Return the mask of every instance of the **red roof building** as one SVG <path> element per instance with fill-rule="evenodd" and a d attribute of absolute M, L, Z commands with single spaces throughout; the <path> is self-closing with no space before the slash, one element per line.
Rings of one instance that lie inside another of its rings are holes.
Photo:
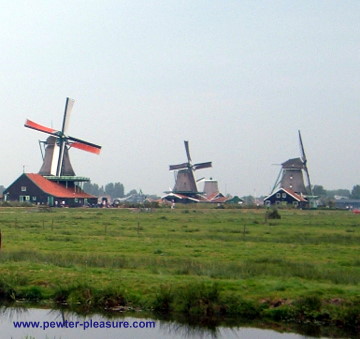
<path fill-rule="evenodd" d="M 88 205 L 97 203 L 97 197 L 86 193 L 78 186 L 74 184 L 67 188 L 65 185 L 52 181 L 39 174 L 31 173 L 23 173 L 20 177 L 5 190 L 3 194 L 5 201 L 12 201 L 27 202 L 35 204 L 43 204 L 51 206 L 66 206 L 75 207 Z"/>

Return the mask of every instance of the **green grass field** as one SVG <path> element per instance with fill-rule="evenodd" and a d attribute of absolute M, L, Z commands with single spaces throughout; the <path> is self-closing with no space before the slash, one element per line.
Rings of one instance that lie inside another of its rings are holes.
<path fill-rule="evenodd" d="M 265 220 L 265 210 L 223 209 L 206 209 L 190 206 L 177 209 L 155 209 L 151 211 L 120 209 L 78 209 L 0 208 L 0 228 L 2 236 L 2 247 L 0 251 L 0 298 L 5 302 L 20 300 L 42 303 L 56 302 L 87 310 L 95 308 L 117 309 L 122 308 L 149 310 L 166 314 L 182 314 L 201 317 L 206 316 L 237 317 L 249 319 L 266 319 L 283 322 L 311 322 L 326 326 L 347 327 L 355 331 L 360 328 L 360 216 L 344 211 L 319 211 L 280 210 L 281 219 Z"/>

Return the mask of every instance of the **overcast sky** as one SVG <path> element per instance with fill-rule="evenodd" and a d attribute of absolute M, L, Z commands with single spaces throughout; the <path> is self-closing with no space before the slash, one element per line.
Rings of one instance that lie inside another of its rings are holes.
<path fill-rule="evenodd" d="M 93 183 L 104 185 L 110 182 L 122 182 L 126 192 L 133 189 L 160 195 L 174 185 L 174 176 L 168 165 L 186 162 L 183 140 L 189 140 L 193 162 L 213 161 L 213 168 L 196 171 L 196 177 L 217 178 L 221 192 L 236 195 L 265 195 L 270 192 L 280 168 L 277 164 L 300 155 L 297 132 L 301 130 L 313 184 L 323 185 L 326 189 L 351 188 L 360 182 L 360 19 L 360 0 L 247 1 L 233 0 L 103 0 L 19 1 L 3 1 L 0 12 L 1 130 L 1 155 L 0 184 L 8 186 L 23 172 L 38 172 L 42 163 L 38 140 L 44 140 L 45 134 L 23 127 L 26 118 L 60 130 L 66 97 L 75 99 L 69 129 L 69 135 L 102 145 L 102 154 L 96 155 L 75 149 L 70 150 L 71 161 L 77 175 L 90 177 Z"/>

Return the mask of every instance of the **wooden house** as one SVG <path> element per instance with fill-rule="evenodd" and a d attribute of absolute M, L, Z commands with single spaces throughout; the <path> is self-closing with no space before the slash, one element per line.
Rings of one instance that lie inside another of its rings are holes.
<path fill-rule="evenodd" d="M 290 206 L 288 205 L 298 208 L 303 208 L 308 206 L 308 201 L 303 195 L 296 193 L 292 190 L 283 188 L 280 188 L 274 192 L 270 195 L 264 199 L 264 205 L 267 206 Z"/>
<path fill-rule="evenodd" d="M 31 173 L 23 173 L 20 177 L 11 184 L 3 193 L 5 201 L 11 201 L 28 202 L 33 204 L 53 206 L 62 207 L 60 206 L 76 207 L 97 204 L 97 197 L 86 193 L 74 182 L 70 185 L 66 185 L 48 179 L 39 174 Z"/>

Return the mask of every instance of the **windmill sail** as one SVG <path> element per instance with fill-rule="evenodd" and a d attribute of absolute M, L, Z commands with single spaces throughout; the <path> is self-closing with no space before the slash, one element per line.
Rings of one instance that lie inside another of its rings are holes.
<path fill-rule="evenodd" d="M 71 142 L 70 145 L 72 148 L 76 148 L 82 150 L 92 153 L 96 154 L 100 154 L 101 148 L 100 149 L 97 145 L 85 142 L 75 141 L 77 142 L 73 141 L 75 142 Z M 74 138 L 70 138 L 67 140 L 74 140 Z"/>
<path fill-rule="evenodd" d="M 39 131 L 49 134 L 56 135 L 57 131 L 54 129 L 44 126 L 43 126 L 32 121 L 28 119 L 27 119 L 24 125 L 25 127 L 33 129 Z"/>
<path fill-rule="evenodd" d="M 70 114 L 74 103 L 74 99 L 66 98 L 66 102 L 65 107 L 63 121 L 61 133 L 62 138 L 59 138 L 59 153 L 56 172 L 56 176 L 60 176 L 62 175 L 62 171 L 64 156 L 65 151 L 66 147 L 66 142 L 65 138 L 63 138 L 67 132 L 68 127 L 69 123 Z"/>
<path fill-rule="evenodd" d="M 65 107 L 63 120 L 62 129 L 62 133 L 65 134 L 67 133 L 69 124 L 70 116 L 75 100 L 68 98 L 66 98 L 66 102 Z"/>
<path fill-rule="evenodd" d="M 169 170 L 174 170 L 183 169 L 188 167 L 188 163 L 183 163 L 181 164 L 175 165 L 171 165 L 169 166 Z"/>
<path fill-rule="evenodd" d="M 300 130 L 298 131 L 299 137 L 299 141 L 301 150 L 302 160 L 304 165 L 304 169 L 306 174 L 308 186 L 309 188 L 309 192 L 311 196 L 313 195 L 312 190 L 312 189 L 309 172 L 307 165 L 307 160 L 303 144 Z"/>
<path fill-rule="evenodd" d="M 184 141 L 185 148 L 187 157 L 189 164 L 192 160 L 191 159 L 189 148 L 189 143 L 188 141 Z"/>
<path fill-rule="evenodd" d="M 201 169 L 208 168 L 212 167 L 212 162 L 204 162 L 206 163 L 201 163 L 195 164 L 193 165 L 193 169 L 196 170 Z"/>

